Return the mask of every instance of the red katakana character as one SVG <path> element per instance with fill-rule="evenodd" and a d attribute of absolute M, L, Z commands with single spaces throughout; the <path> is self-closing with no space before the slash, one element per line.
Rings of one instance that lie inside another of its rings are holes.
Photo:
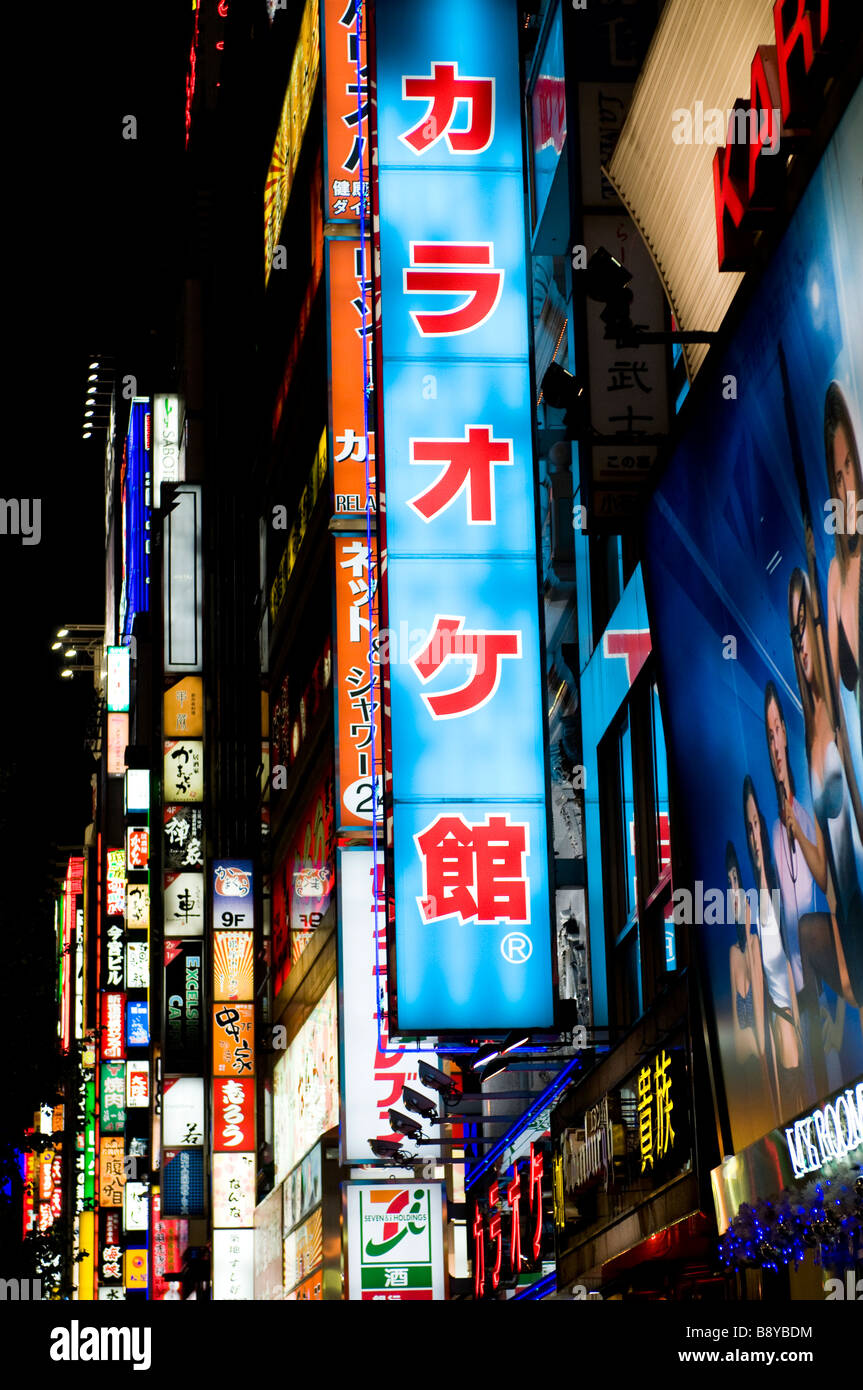
<path fill-rule="evenodd" d="M 403 270 L 403 287 L 406 294 L 414 293 L 466 295 L 470 296 L 456 307 L 437 311 L 409 311 L 421 336 L 455 336 L 472 331 L 487 321 L 496 309 L 503 288 L 504 270 L 493 268 L 493 242 L 441 242 L 410 242 L 410 267 Z"/>
<path fill-rule="evenodd" d="M 508 815 L 486 815 L 486 824 L 469 825 L 460 815 L 440 815 L 422 832 L 413 837 L 423 863 L 423 896 L 418 902 L 423 920 L 427 923 L 458 914 L 462 923 L 475 918 L 484 922 L 506 920 L 515 923 L 529 922 L 527 890 L 529 885 L 523 868 L 528 846 L 528 824 L 510 824 Z"/>
<path fill-rule="evenodd" d="M 457 63 L 431 62 L 431 76 L 405 76 L 402 80 L 402 96 L 408 100 L 425 100 L 429 103 L 426 113 L 414 127 L 399 137 L 415 154 L 423 155 L 443 137 L 453 154 L 478 154 L 490 147 L 494 132 L 495 83 L 493 78 L 459 77 Z M 452 130 L 457 105 L 462 101 L 468 104 L 467 125 L 463 130 Z"/>
<path fill-rule="evenodd" d="M 399 1072 L 393 1075 L 386 1075 L 380 1076 L 375 1072 L 375 1081 L 381 1080 L 391 1085 L 391 1091 L 389 1097 L 378 1101 L 379 1110 L 382 1116 L 388 1111 L 389 1107 L 397 1103 L 401 1098 L 405 1080 L 404 1072 Z"/>
<path fill-rule="evenodd" d="M 513 1179 L 507 1188 L 507 1195 L 512 1217 L 512 1223 L 510 1247 L 510 1257 L 512 1273 L 517 1277 L 520 1272 L 520 1267 L 522 1260 L 520 1242 L 520 1225 L 519 1212 L 521 1195 L 520 1182 L 517 1163 L 513 1163 Z"/>
<path fill-rule="evenodd" d="M 478 1299 L 483 1295 L 485 1283 L 485 1260 L 484 1237 L 484 1226 L 482 1216 L 477 1207 L 472 1232 L 475 1243 L 474 1267 L 475 1285 L 475 1295 Z"/>
<path fill-rule="evenodd" d="M 410 439 L 410 464 L 444 464 L 444 471 L 427 490 L 408 501 L 408 505 L 427 522 L 447 509 L 466 487 L 468 497 L 467 514 L 468 524 L 495 524 L 495 510 L 492 468 L 495 464 L 513 465 L 513 440 L 493 440 L 491 426 L 465 425 L 465 439 Z"/>
<path fill-rule="evenodd" d="M 531 1213 L 534 1209 L 534 1203 L 536 1199 L 536 1224 L 533 1237 L 533 1252 L 534 1262 L 539 1259 L 542 1235 L 542 1193 L 543 1155 L 541 1151 L 535 1153 L 534 1144 L 530 1144 L 529 1172 L 529 1202 Z"/>
<path fill-rule="evenodd" d="M 521 632 L 517 630 L 493 630 L 461 631 L 465 617 L 436 615 L 431 637 L 423 651 L 411 659 L 411 663 L 423 684 L 432 678 L 451 656 L 470 656 L 474 659 L 472 672 L 465 683 L 448 692 L 422 696 L 433 719 L 453 718 L 476 711 L 492 699 L 499 685 L 502 658 L 521 658 Z"/>

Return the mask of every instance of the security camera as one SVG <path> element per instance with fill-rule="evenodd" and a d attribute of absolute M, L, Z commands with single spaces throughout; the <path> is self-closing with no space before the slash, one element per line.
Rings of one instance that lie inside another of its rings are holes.
<path fill-rule="evenodd" d="M 455 1090 L 453 1079 L 450 1075 L 424 1061 L 420 1060 L 418 1064 L 418 1072 L 420 1083 L 446 1098 L 451 1096 Z"/>
<path fill-rule="evenodd" d="M 411 1139 L 417 1139 L 423 1136 L 422 1126 L 399 1111 L 391 1108 L 388 1113 L 390 1125 L 394 1132 L 402 1134 Z"/>
<path fill-rule="evenodd" d="M 380 1159 L 397 1162 L 403 1157 L 398 1141 L 378 1139 L 369 1139 L 368 1143 L 374 1156 Z"/>
<path fill-rule="evenodd" d="M 411 1088 L 404 1086 L 402 1092 L 402 1101 L 408 1110 L 429 1120 L 433 1123 L 438 1122 L 438 1114 L 434 1103 L 428 1098 Z"/>

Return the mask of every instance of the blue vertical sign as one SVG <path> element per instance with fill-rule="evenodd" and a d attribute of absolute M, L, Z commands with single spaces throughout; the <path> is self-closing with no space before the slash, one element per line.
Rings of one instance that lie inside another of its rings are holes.
<path fill-rule="evenodd" d="M 151 485 L 149 429 L 150 425 L 149 398 L 134 397 L 131 405 L 125 445 L 125 455 L 121 486 L 122 525 L 122 582 L 119 619 L 122 644 L 127 646 L 131 637 L 135 614 L 149 610 L 149 585 Z"/>
<path fill-rule="evenodd" d="M 553 1006 L 547 824 L 531 415 L 517 17 L 515 0 L 377 0 L 376 13 L 381 359 L 386 490 L 387 614 L 390 665 L 397 1031 L 404 1034 L 552 1025 Z"/>

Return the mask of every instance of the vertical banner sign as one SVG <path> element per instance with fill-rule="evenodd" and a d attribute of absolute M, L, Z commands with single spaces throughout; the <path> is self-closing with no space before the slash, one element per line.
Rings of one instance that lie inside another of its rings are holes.
<path fill-rule="evenodd" d="M 335 545 L 337 764 L 337 821 L 339 828 L 369 827 L 372 823 L 376 803 L 380 820 L 382 808 L 382 746 L 380 723 L 380 676 L 378 665 L 377 547 L 373 540 L 370 566 L 369 548 L 364 537 L 338 536 Z M 370 582 L 373 596 L 373 658 L 370 663 L 368 598 Z M 372 727 L 373 721 L 377 767 L 372 769 Z M 372 700 L 372 676 L 374 669 L 374 700 Z"/>
<path fill-rule="evenodd" d="M 334 513 L 338 516 L 356 516 L 364 525 L 366 512 L 366 475 L 367 453 L 365 433 L 363 348 L 363 295 L 366 301 L 366 321 L 368 344 L 368 382 L 372 383 L 372 316 L 369 278 L 363 287 L 361 245 L 359 240 L 328 239 L 326 243 L 327 299 L 329 306 L 329 324 L 330 454 Z M 373 421 L 369 418 L 368 457 L 370 480 L 373 489 L 375 451 Z M 371 253 L 367 242 L 365 258 L 366 274 L 370 275 Z"/>
<path fill-rule="evenodd" d="M 324 0 L 324 62 L 326 217 L 328 221 L 359 218 L 361 197 L 368 203 L 368 75 L 366 53 L 365 6 L 362 13 L 358 55 L 356 24 L 356 0 Z M 363 190 L 360 181 L 361 163 L 366 186 Z M 360 70 L 360 90 L 358 94 L 358 65 Z"/>
<path fill-rule="evenodd" d="M 201 485 L 178 483 L 173 491 L 170 509 L 166 508 L 163 525 L 164 605 L 164 671 L 182 673 L 200 671 L 202 658 L 202 560 L 201 537 Z"/>
<path fill-rule="evenodd" d="M 445 1296 L 442 1223 L 442 1190 L 439 1184 L 406 1183 L 389 1186 L 346 1183 L 349 1299 L 367 1301 L 420 1301 L 443 1300 Z"/>
<path fill-rule="evenodd" d="M 363 1164 L 377 1162 L 370 1147 L 370 1139 L 395 1140 L 421 1163 L 439 1157 L 439 1148 L 428 1146 L 417 1148 L 414 1141 L 392 1132 L 388 1119 L 390 1106 L 405 1108 L 401 1094 L 406 1083 L 436 1105 L 439 1099 L 418 1082 L 418 1064 L 421 1060 L 437 1067 L 436 1054 L 390 1050 L 388 1034 L 386 964 L 386 913 L 383 855 L 374 874 L 372 850 L 361 849 L 338 850 L 340 999 L 341 1160 L 343 1164 Z M 377 894 L 377 943 L 375 939 L 375 898 Z"/>
<path fill-rule="evenodd" d="M 532 454 L 517 13 L 516 0 L 442 0 L 433 7 L 410 0 L 380 0 L 376 8 L 378 155 L 376 210 L 379 228 L 382 417 L 386 467 L 387 632 L 411 634 L 409 651 L 389 654 L 397 1014 L 392 1025 L 402 1034 L 553 1024 L 545 763 L 541 692 L 535 484 Z"/>
<path fill-rule="evenodd" d="M 160 505 L 161 483 L 177 483 L 181 478 L 180 433 L 180 401 L 176 395 L 156 394 L 153 401 L 154 423 L 153 458 L 154 482 L 153 504 L 157 509 Z"/>

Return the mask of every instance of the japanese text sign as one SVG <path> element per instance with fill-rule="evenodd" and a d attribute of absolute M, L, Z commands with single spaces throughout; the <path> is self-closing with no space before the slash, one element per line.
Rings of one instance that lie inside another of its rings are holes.
<path fill-rule="evenodd" d="M 213 1081 L 214 1150 L 230 1152 L 252 1151 L 255 1147 L 255 1129 L 254 1124 L 255 1102 L 255 1088 L 253 1079 L 220 1078 Z"/>
<path fill-rule="evenodd" d="M 397 1015 L 392 1024 L 399 1033 L 551 1025 L 553 1018 L 545 766 L 528 345 L 524 202 L 516 4 L 511 0 L 444 0 L 434 7 L 384 0 L 376 9 L 380 266 L 381 380 L 386 499 L 387 631 L 399 637 L 399 652 L 389 651 Z"/>
<path fill-rule="evenodd" d="M 361 196 L 368 197 L 368 76 L 366 57 L 365 6 L 362 14 L 359 38 L 357 34 L 356 0 L 324 0 L 324 33 L 326 190 L 325 201 L 327 220 L 359 218 Z M 360 182 L 360 160 L 365 187 L 364 191 Z"/>
<path fill-rule="evenodd" d="M 347 1212 L 349 1299 L 368 1301 L 429 1301 L 444 1299 L 444 1272 L 442 1222 L 442 1190 L 439 1184 L 411 1183 L 391 1186 L 350 1183 L 345 1185 Z"/>
<path fill-rule="evenodd" d="M 215 1077 L 254 1077 L 254 1006 L 250 1003 L 231 1004 L 223 1003 L 213 1006 L 213 1073 Z"/>

